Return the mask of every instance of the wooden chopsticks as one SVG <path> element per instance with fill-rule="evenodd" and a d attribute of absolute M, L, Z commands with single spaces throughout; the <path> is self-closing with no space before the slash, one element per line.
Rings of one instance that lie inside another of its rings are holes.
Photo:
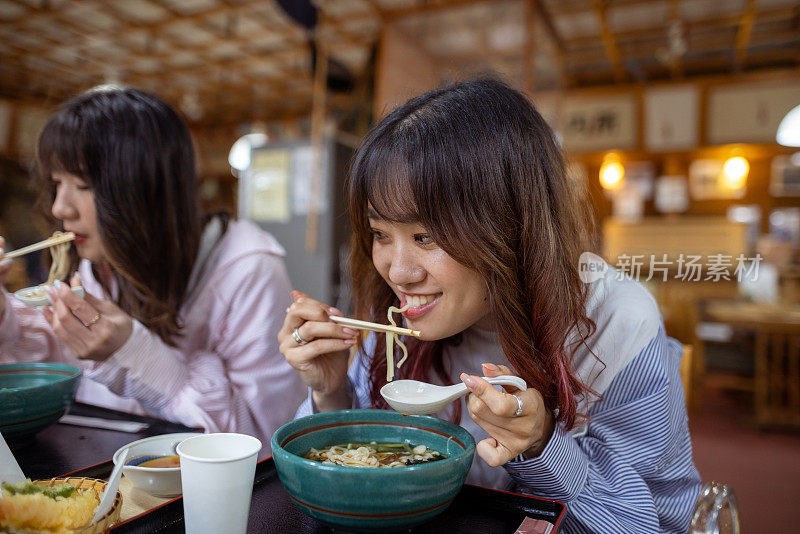
<path fill-rule="evenodd" d="M 375 323 L 339 316 L 332 315 L 328 317 L 330 320 L 339 324 L 353 328 L 364 330 L 368 330 L 380 332 L 387 332 L 405 335 L 410 335 L 419 338 L 421 335 L 421 331 L 388 325 Z"/>
<path fill-rule="evenodd" d="M 4 255 L 4 259 L 14 258 L 19 257 L 32 252 L 71 241 L 75 239 L 75 234 L 71 232 L 66 233 L 56 237 L 52 237 L 42 241 L 10 252 Z"/>

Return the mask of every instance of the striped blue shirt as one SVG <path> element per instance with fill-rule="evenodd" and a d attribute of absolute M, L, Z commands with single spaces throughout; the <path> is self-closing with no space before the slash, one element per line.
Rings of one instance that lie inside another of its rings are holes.
<path fill-rule="evenodd" d="M 594 282 L 586 311 L 598 328 L 589 341 L 591 349 L 576 353 L 573 365 L 580 378 L 603 396 L 598 399 L 580 399 L 582 408 L 591 418 L 587 425 L 567 431 L 559 424 L 542 454 L 536 458 L 509 462 L 503 467 L 492 468 L 476 456 L 466 482 L 501 489 L 509 489 L 565 502 L 568 510 L 561 531 L 606 533 L 629 532 L 686 532 L 701 482 L 693 461 L 682 385 L 679 373 L 682 345 L 665 335 L 659 312 L 652 298 L 637 282 L 619 277 L 612 268 L 604 279 Z M 460 371 L 479 376 L 481 362 L 509 365 L 495 334 L 473 328 L 465 331 L 461 344 L 445 349 L 444 359 L 452 383 L 457 383 Z M 347 373 L 354 408 L 370 407 L 369 391 L 368 356 L 360 351 Z M 476 442 L 489 436 L 470 419 L 462 398 L 462 417 L 459 423 L 474 435 Z M 298 411 L 297 417 L 312 413 L 315 409 L 310 394 Z M 371 353 L 374 340 L 370 339 L 364 348 Z M 446 411 L 436 415 L 447 418 L 450 413 Z"/>

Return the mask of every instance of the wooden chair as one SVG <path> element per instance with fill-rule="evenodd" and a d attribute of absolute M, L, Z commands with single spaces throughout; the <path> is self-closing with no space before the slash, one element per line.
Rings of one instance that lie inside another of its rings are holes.
<path fill-rule="evenodd" d="M 692 381 L 693 375 L 693 347 L 684 343 L 680 366 L 680 374 L 683 385 L 685 397 L 685 402 L 688 413 L 692 405 L 692 395 L 693 385 Z"/>
<path fill-rule="evenodd" d="M 762 426 L 787 426 L 800 427 L 800 325 L 771 325 L 761 327 L 756 334 L 755 369 L 755 409 L 757 423 Z"/>

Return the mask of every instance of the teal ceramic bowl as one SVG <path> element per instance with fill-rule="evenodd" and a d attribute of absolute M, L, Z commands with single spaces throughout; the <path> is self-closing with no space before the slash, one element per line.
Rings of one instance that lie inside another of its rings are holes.
<path fill-rule="evenodd" d="M 447 421 L 428 416 L 405 416 L 393 411 L 364 409 L 327 412 L 308 416 L 288 423 L 276 431 L 271 441 L 274 460 L 281 482 L 297 506 L 307 514 L 333 527 L 359 531 L 381 531 L 405 529 L 427 521 L 447 508 L 461 488 L 472 463 L 475 445 L 473 437 L 465 429 Z M 385 468 L 358 468 L 324 464 L 301 457 L 312 447 L 318 449 L 335 444 L 370 441 L 383 442 L 406 442 L 416 445 L 423 445 L 447 455 L 447 459 L 407 467 Z"/>
<path fill-rule="evenodd" d="M 0 431 L 6 440 L 11 441 L 31 435 L 56 422 L 73 402 L 81 373 L 79 368 L 65 364 L 53 363 L 0 364 Z"/>

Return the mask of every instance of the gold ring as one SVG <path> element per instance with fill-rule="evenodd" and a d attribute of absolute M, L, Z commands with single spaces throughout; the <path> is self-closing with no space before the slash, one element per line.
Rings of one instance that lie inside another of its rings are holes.
<path fill-rule="evenodd" d="M 101 317 L 101 315 L 102 314 L 98 313 L 86 324 L 87 328 L 92 326 L 93 325 L 98 322 Z"/>

